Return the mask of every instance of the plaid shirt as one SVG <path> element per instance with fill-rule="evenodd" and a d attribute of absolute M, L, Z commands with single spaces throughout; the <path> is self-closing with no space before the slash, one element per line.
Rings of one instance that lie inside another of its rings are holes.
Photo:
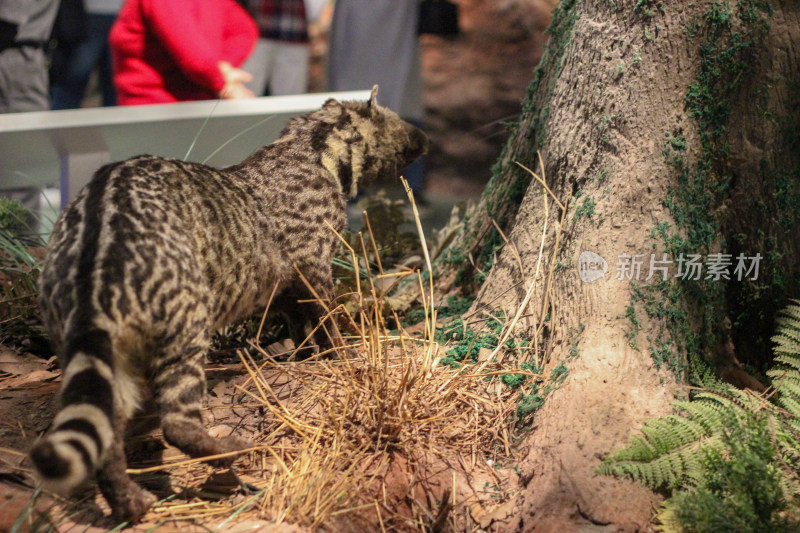
<path fill-rule="evenodd" d="M 300 43 L 308 42 L 307 21 L 304 0 L 248 0 L 248 7 L 259 28 L 261 38 Z"/>

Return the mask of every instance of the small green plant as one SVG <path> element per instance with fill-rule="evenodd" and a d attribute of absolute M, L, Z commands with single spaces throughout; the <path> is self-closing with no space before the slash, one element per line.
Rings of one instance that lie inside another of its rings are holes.
<path fill-rule="evenodd" d="M 29 211 L 25 208 L 23 204 L 17 200 L 4 197 L 0 197 L 0 228 L 16 235 L 27 233 L 29 229 L 28 222 L 30 215 Z"/>
<path fill-rule="evenodd" d="M 544 404 L 547 396 L 559 388 L 570 373 L 566 363 L 580 356 L 578 347 L 586 326 L 579 322 L 578 328 L 569 328 L 569 350 L 565 359 L 561 360 L 551 371 L 548 379 L 543 383 L 539 381 L 534 381 L 527 390 L 522 392 L 520 396 L 520 402 L 516 410 L 517 426 L 524 426 L 529 421 L 531 416 Z M 531 364 L 527 366 L 523 363 L 522 368 L 538 373 L 543 370 Z"/>
<path fill-rule="evenodd" d="M 528 381 L 529 377 L 527 374 L 505 374 L 501 376 L 501 381 L 507 386 L 515 389 L 520 387 Z M 540 373 L 541 369 L 537 367 L 534 363 L 525 362 L 520 365 L 520 369 L 536 373 Z"/>
<path fill-rule="evenodd" d="M 444 307 L 439 307 L 437 314 L 437 318 L 442 319 L 452 317 L 458 317 L 464 315 L 469 309 L 475 300 L 475 296 L 466 297 L 455 295 L 451 295 L 446 298 L 447 305 Z"/>
<path fill-rule="evenodd" d="M 687 141 L 685 137 L 678 135 L 669 137 L 668 142 L 671 147 L 675 150 L 680 151 L 685 151 L 687 147 Z"/>
<path fill-rule="evenodd" d="M 646 422 L 640 435 L 634 436 L 626 447 L 605 459 L 598 468 L 599 473 L 633 478 L 655 490 L 666 491 L 669 496 L 658 513 L 664 531 L 687 532 L 738 531 L 797 531 L 800 526 L 797 516 L 800 493 L 800 305 L 791 305 L 780 315 L 778 332 L 775 336 L 775 366 L 768 372 L 775 393 L 770 399 L 737 389 L 716 379 L 709 370 L 698 367 L 693 378 L 699 386 L 688 401 L 674 402 L 676 413 Z"/>
<path fill-rule="evenodd" d="M 568 344 L 569 348 L 568 353 L 567 360 L 571 360 L 579 357 L 580 353 L 578 347 L 585 329 L 585 325 L 581 321 L 577 328 L 569 328 L 569 339 Z"/>
<path fill-rule="evenodd" d="M 425 319 L 425 309 L 421 306 L 410 309 L 406 314 L 404 325 L 407 327 L 415 325 L 421 322 Z"/>
<path fill-rule="evenodd" d="M 38 278 L 41 267 L 39 259 L 31 247 L 41 247 L 43 244 L 39 238 L 24 231 L 20 232 L 3 226 L 0 230 L 0 342 L 10 347 L 23 347 L 27 351 L 44 354 L 47 350 L 47 343 L 40 320 L 37 302 L 38 292 Z M 14 213 L 18 214 L 16 203 L 5 203 L 5 207 L 12 206 L 11 214 L 4 212 L 11 218 L 6 218 L 6 222 L 17 220 Z M 28 212 L 23 208 L 22 214 Z"/>
<path fill-rule="evenodd" d="M 462 319 L 458 317 L 446 326 L 437 331 L 436 340 L 442 343 L 446 343 L 450 346 L 440 362 L 458 369 L 463 365 L 477 362 L 479 353 L 482 348 L 494 350 L 497 346 L 502 332 L 504 314 L 500 312 L 495 315 L 496 320 L 487 320 L 483 328 L 477 331 L 468 325 L 464 324 Z M 510 339 L 506 343 L 507 347 L 512 348 L 516 346 L 514 340 Z"/>
<path fill-rule="evenodd" d="M 704 473 L 696 488 L 679 492 L 662 513 L 662 521 L 682 531 L 712 532 L 719 531 L 787 533 L 797 531 L 800 524 L 785 515 L 788 505 L 781 483 L 781 475 L 776 466 L 776 448 L 773 442 L 767 417 L 755 414 L 749 416 L 742 422 L 735 421 L 721 435 L 722 449 L 709 447 L 704 453 L 700 463 Z"/>
<path fill-rule="evenodd" d="M 634 12 L 640 14 L 645 20 L 649 20 L 653 18 L 655 14 L 652 8 L 652 0 L 638 0 L 634 7 Z"/>
<path fill-rule="evenodd" d="M 557 272 L 566 271 L 575 267 L 572 261 L 572 257 L 569 257 L 566 262 L 561 261 L 557 260 L 554 265 L 554 270 Z"/>
<path fill-rule="evenodd" d="M 598 183 L 602 183 L 609 177 L 611 173 L 611 169 L 608 167 L 605 167 L 601 168 L 597 175 L 595 179 Z"/>
<path fill-rule="evenodd" d="M 639 350 L 636 338 L 641 326 L 636 314 L 634 299 L 632 295 L 628 308 L 627 308 L 624 316 L 628 318 L 631 324 L 631 330 L 627 333 L 628 345 L 635 350 Z"/>
<path fill-rule="evenodd" d="M 520 398 L 520 402 L 516 409 L 517 425 L 522 427 L 529 421 L 531 416 L 543 406 L 546 399 L 551 393 L 558 389 L 568 376 L 569 370 L 564 361 L 560 361 L 551 371 L 549 378 L 543 384 L 539 381 L 534 381 L 528 390 L 521 393 Z"/>
<path fill-rule="evenodd" d="M 587 196 L 581 206 L 577 207 L 573 216 L 573 221 L 577 221 L 580 217 L 586 217 L 591 219 L 594 214 L 596 214 L 595 207 L 596 209 L 596 202 L 591 196 Z"/>
<path fill-rule="evenodd" d="M 540 385 L 537 383 L 533 383 L 527 394 L 522 394 L 519 405 L 517 406 L 516 413 L 518 424 L 522 424 L 543 405 L 549 390 L 540 391 Z"/>

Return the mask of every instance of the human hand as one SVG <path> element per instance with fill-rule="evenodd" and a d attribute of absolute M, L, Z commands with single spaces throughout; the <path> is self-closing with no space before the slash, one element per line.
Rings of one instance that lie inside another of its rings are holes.
<path fill-rule="evenodd" d="M 218 67 L 225 81 L 225 85 L 221 89 L 218 94 L 219 98 L 226 99 L 251 98 L 255 96 L 251 90 L 243 85 L 252 80 L 252 75 L 246 71 L 233 67 L 230 63 L 223 61 L 219 61 Z"/>
<path fill-rule="evenodd" d="M 218 97 L 222 99 L 231 99 L 252 98 L 256 96 L 252 91 L 240 83 L 226 83 L 218 93 Z"/>

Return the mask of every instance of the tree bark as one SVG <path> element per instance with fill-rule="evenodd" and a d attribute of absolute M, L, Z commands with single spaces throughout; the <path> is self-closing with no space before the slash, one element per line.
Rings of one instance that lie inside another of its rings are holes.
<path fill-rule="evenodd" d="M 800 217 L 800 115 L 799 94 L 800 6 L 792 1 L 688 2 L 676 0 L 563 0 L 554 13 L 550 41 L 523 106 L 523 113 L 479 205 L 468 216 L 463 230 L 443 259 L 458 264 L 469 256 L 476 267 L 457 276 L 463 287 L 481 286 L 473 309 L 502 310 L 514 317 L 530 285 L 534 292 L 514 334 L 534 339 L 545 374 L 558 365 L 566 365 L 569 375 L 533 417 L 532 430 L 522 444 L 524 459 L 520 465 L 525 485 L 517 497 L 516 513 L 499 531 L 639 530 L 645 529 L 660 498 L 636 483 L 593 474 L 602 457 L 623 445 L 645 420 L 671 412 L 670 403 L 693 371 L 705 365 L 721 373 L 744 372 L 739 362 L 764 363 L 778 299 L 798 295 L 798 221 Z M 581 254 L 589 251 L 605 259 L 609 271 L 592 283 L 581 279 Z M 710 254 L 732 254 L 729 279 L 706 279 Z M 745 261 L 761 254 L 759 278 L 738 280 L 733 270 L 739 253 Z M 704 267 L 700 281 L 680 278 L 678 258 L 699 255 Z M 552 197 L 517 162 L 538 172 L 538 150 Z M 648 281 L 650 259 L 661 260 L 668 259 L 668 279 L 657 269 Z M 637 254 L 642 256 L 641 275 L 618 267 Z M 546 224 L 545 243 L 540 257 L 541 234 Z M 495 224 L 509 237 L 506 245 Z M 567 207 L 564 215 L 553 196 Z M 489 274 L 481 285 L 481 271 Z"/>

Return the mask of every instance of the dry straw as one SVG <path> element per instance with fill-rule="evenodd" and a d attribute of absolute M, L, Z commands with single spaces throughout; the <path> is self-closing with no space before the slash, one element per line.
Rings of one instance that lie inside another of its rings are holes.
<path fill-rule="evenodd" d="M 341 238 L 350 255 L 357 288 L 348 306 L 340 301 L 322 302 L 330 312 L 320 326 L 329 332 L 338 331 L 336 322 L 347 325 L 346 346 L 333 347 L 334 359 L 322 353 L 307 359 L 279 362 L 256 342 L 238 354 L 244 374 L 235 385 L 234 404 L 225 408 L 239 416 L 240 433 L 250 430 L 254 446 L 241 452 L 234 469 L 240 480 L 249 483 L 249 494 L 236 493 L 236 485 L 217 497 L 210 497 L 207 486 L 215 471 L 197 459 L 180 459 L 129 471 L 144 476 L 169 474 L 172 491 L 147 514 L 140 528 L 176 521 L 227 527 L 245 520 L 265 520 L 277 523 L 296 523 L 314 530 L 413 531 L 475 530 L 474 509 L 486 511 L 503 500 L 491 496 L 508 496 L 492 464 L 512 457 L 513 414 L 519 396 L 492 378 L 506 373 L 536 375 L 493 361 L 499 347 L 480 365 L 455 369 L 437 364 L 445 349 L 435 341 L 436 311 L 432 267 L 414 198 L 406 183 L 429 274 L 427 284 L 420 273 L 407 270 L 386 272 L 378 257 L 374 266 L 369 263 L 369 249 L 377 256 L 377 248 L 367 219 L 368 240 L 359 235 L 360 255 Z M 425 314 L 421 334 L 390 330 L 384 315 L 387 293 L 401 280 L 415 276 Z M 546 227 L 535 273 L 522 304 L 510 322 L 505 325 L 498 347 L 504 345 L 526 307 L 539 276 Z M 497 488 L 495 494 L 481 493 L 477 479 Z M 61 517 L 75 510 L 61 502 Z M 368 273 L 362 285 L 359 271 Z M 383 280 L 396 278 L 388 288 Z M 307 346 L 308 338 L 296 350 Z"/>

